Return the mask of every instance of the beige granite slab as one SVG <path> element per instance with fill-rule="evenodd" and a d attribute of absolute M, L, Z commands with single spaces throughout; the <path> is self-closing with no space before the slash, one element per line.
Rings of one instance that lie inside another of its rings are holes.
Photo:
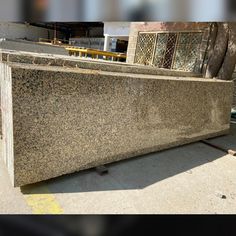
<path fill-rule="evenodd" d="M 7 164 L 13 185 L 20 186 L 56 177 L 61 175 L 136 156 L 228 133 L 229 127 L 233 88 L 233 83 L 228 81 L 160 75 L 151 75 L 115 72 L 57 66 L 35 65 L 31 63 L 9 62 L 1 62 L 1 88 L 3 111 L 3 131 L 5 151 L 4 159 Z"/>

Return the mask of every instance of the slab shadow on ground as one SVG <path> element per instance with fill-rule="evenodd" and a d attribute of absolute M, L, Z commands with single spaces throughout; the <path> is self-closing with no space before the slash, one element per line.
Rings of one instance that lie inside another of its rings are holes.
<path fill-rule="evenodd" d="M 221 151 L 208 146 L 205 144 L 199 142 L 167 150 L 125 160 L 107 165 L 109 173 L 101 176 L 93 169 L 88 170 L 66 175 L 52 179 L 36 184 L 29 185 L 21 188 L 23 194 L 61 193 L 75 193 L 117 190 L 121 190 L 142 189 L 153 184 L 165 179 L 187 171 L 191 173 L 191 169 L 213 161 L 225 155 L 225 153 Z"/>
<path fill-rule="evenodd" d="M 214 138 L 208 139 L 208 142 L 215 145 L 227 150 L 231 149 L 232 150 L 236 151 L 236 119 L 232 119 L 231 122 L 231 127 L 229 135 L 222 136 Z"/>

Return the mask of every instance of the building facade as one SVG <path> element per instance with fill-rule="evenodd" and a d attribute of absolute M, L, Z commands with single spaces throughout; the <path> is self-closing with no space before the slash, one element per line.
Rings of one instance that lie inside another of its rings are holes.
<path fill-rule="evenodd" d="M 131 63 L 154 66 L 160 68 L 185 71 L 197 72 L 201 72 L 204 66 L 204 63 L 206 59 L 206 51 L 208 43 L 209 33 L 209 23 L 182 23 L 178 22 L 174 23 L 154 22 L 132 22 L 130 28 L 130 32 L 127 57 L 127 63 Z"/>

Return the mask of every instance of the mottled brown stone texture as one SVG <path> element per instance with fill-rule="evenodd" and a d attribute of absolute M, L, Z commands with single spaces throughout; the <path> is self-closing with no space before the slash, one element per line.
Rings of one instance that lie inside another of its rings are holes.
<path fill-rule="evenodd" d="M 232 101 L 233 83 L 225 81 L 169 76 L 150 75 L 67 68 L 56 66 L 47 66 L 18 63 L 9 63 L 3 62 L 1 66 L 1 81 L 3 113 L 4 158 L 8 168 L 14 186 L 20 186 L 39 181 L 131 157 L 172 147 L 223 134 L 227 134 L 229 130 L 230 110 Z"/>

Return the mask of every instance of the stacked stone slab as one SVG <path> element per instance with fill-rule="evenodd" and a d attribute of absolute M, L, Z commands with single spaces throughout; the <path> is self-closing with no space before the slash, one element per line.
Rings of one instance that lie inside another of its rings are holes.
<path fill-rule="evenodd" d="M 86 169 L 140 155 L 161 150 L 228 133 L 233 90 L 233 83 L 229 81 L 223 81 L 181 76 L 181 73 L 167 71 L 154 69 L 115 63 L 107 63 L 96 61 L 82 61 L 74 58 L 64 57 L 51 58 L 45 55 L 14 53 L 7 52 L 1 54 L 1 97 L 3 133 L 3 154 L 12 182 L 14 186 L 21 186 L 81 170 Z"/>

